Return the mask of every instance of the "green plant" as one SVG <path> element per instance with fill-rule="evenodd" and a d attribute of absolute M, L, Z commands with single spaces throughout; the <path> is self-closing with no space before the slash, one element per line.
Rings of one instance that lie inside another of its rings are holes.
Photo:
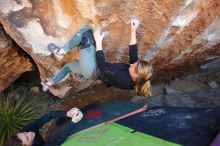
<path fill-rule="evenodd" d="M 36 98 L 22 97 L 21 96 L 18 100 L 11 92 L 6 95 L 5 94 L 1 95 L 0 96 L 0 145 L 2 145 L 4 140 L 11 136 L 11 135 L 16 134 L 20 130 L 27 124 L 38 118 L 41 115 L 44 108 L 42 104 L 37 101 L 40 99 Z"/>

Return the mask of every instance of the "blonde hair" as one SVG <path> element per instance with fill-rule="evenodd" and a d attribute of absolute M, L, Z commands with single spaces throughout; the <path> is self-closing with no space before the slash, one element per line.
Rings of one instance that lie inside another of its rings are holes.
<path fill-rule="evenodd" d="M 152 96 L 152 89 L 150 79 L 153 73 L 153 68 L 151 64 L 146 61 L 141 60 L 139 61 L 138 62 L 137 71 L 138 77 L 135 81 L 134 86 L 136 93 L 139 95 L 145 96 L 147 98 L 151 96 Z"/>

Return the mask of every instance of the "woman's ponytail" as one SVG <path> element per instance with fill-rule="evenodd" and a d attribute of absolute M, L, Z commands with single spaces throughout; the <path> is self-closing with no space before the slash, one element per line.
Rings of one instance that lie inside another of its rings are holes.
<path fill-rule="evenodd" d="M 148 62 L 144 61 L 140 60 L 142 61 L 138 61 L 138 78 L 135 82 L 135 87 L 134 85 L 135 90 L 138 95 L 141 95 L 147 98 L 151 96 L 152 96 L 152 89 L 150 79 L 153 73 L 153 67 Z"/>
<path fill-rule="evenodd" d="M 143 95 L 144 96 L 147 98 L 151 96 L 152 96 L 152 90 L 151 83 L 148 79 L 148 81 L 144 83 L 141 89 L 141 92 Z"/>

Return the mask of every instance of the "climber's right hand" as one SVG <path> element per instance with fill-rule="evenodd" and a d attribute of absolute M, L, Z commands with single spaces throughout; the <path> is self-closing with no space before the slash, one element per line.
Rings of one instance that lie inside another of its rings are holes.
<path fill-rule="evenodd" d="M 132 31 L 136 31 L 139 26 L 140 22 L 138 19 L 131 19 L 131 29 Z"/>
<path fill-rule="evenodd" d="M 105 34 L 98 29 L 94 31 L 93 35 L 96 42 L 96 44 L 98 44 L 102 43 L 103 39 L 105 35 Z"/>

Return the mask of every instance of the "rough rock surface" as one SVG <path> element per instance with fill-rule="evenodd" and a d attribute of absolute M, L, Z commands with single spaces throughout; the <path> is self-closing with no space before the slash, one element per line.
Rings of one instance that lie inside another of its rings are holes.
<path fill-rule="evenodd" d="M 55 74 L 65 62 L 72 61 L 77 59 L 77 53 L 74 51 L 68 54 L 62 62 L 57 62 L 46 49 L 47 45 L 52 42 L 60 46 L 64 45 L 77 29 L 81 25 L 86 23 L 103 28 L 108 34 L 103 42 L 107 60 L 114 62 L 128 62 L 129 24 L 130 18 L 139 18 L 141 22 L 140 28 L 138 31 L 139 57 L 149 61 L 153 64 L 155 72 L 154 77 L 172 76 L 176 76 L 195 67 L 198 67 L 220 56 L 220 0 L 164 0 L 162 1 L 156 0 L 91 0 L 87 1 L 83 0 L 64 0 L 60 1 L 56 0 L 0 0 L 0 22 L 3 24 L 4 28 L 10 35 L 33 59 L 37 65 L 42 80 Z M 55 95 L 62 97 L 66 96 L 69 92 L 73 93 L 92 85 L 92 81 L 77 82 L 69 78 L 66 82 L 60 84 L 56 87 L 51 88 L 51 92 Z"/>
<path fill-rule="evenodd" d="M 24 72 L 29 71 L 33 69 L 33 66 L 29 58 L 20 47 L 15 44 L 8 35 L 5 34 L 1 26 L 0 27 L 0 92 L 4 90 L 6 88 L 14 81 Z"/>
<path fill-rule="evenodd" d="M 220 105 L 220 90 L 218 89 L 207 89 L 209 90 L 198 91 L 194 91 L 182 93 L 169 94 L 165 95 L 156 96 L 145 100 L 145 103 L 150 106 L 152 107 L 155 106 L 164 106 L 183 107 L 198 108 L 215 107 L 219 107 Z"/>
<path fill-rule="evenodd" d="M 165 87 L 166 91 L 167 94 L 182 93 L 193 91 L 200 90 L 207 90 L 209 88 L 205 83 L 195 80 L 181 80 L 177 78 L 168 85 Z"/>

